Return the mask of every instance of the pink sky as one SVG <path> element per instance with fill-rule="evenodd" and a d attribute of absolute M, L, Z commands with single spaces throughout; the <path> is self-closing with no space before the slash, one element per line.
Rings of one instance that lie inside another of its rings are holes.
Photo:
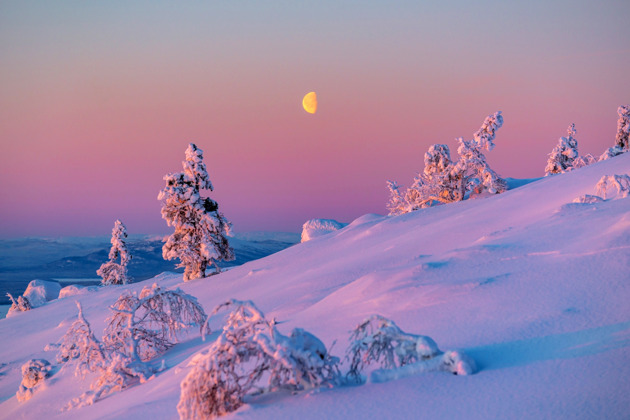
<path fill-rule="evenodd" d="M 367 212 L 385 213 L 386 179 L 408 185 L 423 166 L 423 154 L 432 143 L 446 143 L 456 156 L 456 136 L 470 138 L 487 115 L 501 109 L 506 121 L 487 157 L 495 170 L 505 177 L 535 177 L 543 175 L 547 155 L 572 122 L 576 123 L 580 152 L 598 155 L 614 143 L 618 105 L 630 103 L 628 1 L 484 2 L 451 1 L 428 6 L 422 2 L 310 2 L 230 2 L 193 4 L 142 2 L 72 2 L 4 1 L 0 6 L 0 196 L 0 236 L 69 235 L 108 235 L 117 217 L 124 221 L 130 233 L 164 233 L 170 231 L 160 216 L 157 195 L 165 173 L 180 171 L 186 145 L 193 141 L 203 150 L 219 205 L 237 232 L 257 230 L 298 231 L 305 220 L 317 217 L 349 221 Z M 302 95 L 316 90 L 320 105 L 314 116 L 301 109 Z"/>

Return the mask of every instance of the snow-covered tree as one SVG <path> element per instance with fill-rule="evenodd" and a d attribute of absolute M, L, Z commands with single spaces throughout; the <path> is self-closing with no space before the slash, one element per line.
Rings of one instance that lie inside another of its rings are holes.
<path fill-rule="evenodd" d="M 574 162 L 579 157 L 578 148 L 578 143 L 575 137 L 576 131 L 575 124 L 571 124 L 567 130 L 567 137 L 561 137 L 549 156 L 545 171 L 545 176 L 564 172 L 574 168 Z"/>
<path fill-rule="evenodd" d="M 102 278 L 102 285 L 127 284 L 129 280 L 127 273 L 127 266 L 132 257 L 128 250 L 126 243 L 127 234 L 125 225 L 120 220 L 116 220 L 112 233 L 111 242 L 112 246 L 109 253 L 109 261 L 105 263 L 97 270 L 97 274 Z M 116 261 L 120 258 L 120 262 Z"/>
<path fill-rule="evenodd" d="M 155 283 L 150 287 L 143 288 L 138 297 L 135 293 L 124 293 L 110 308 L 114 314 L 107 320 L 108 324 L 104 332 L 103 340 L 108 350 L 120 353 L 130 358 L 134 361 L 148 361 L 167 350 L 178 342 L 178 337 L 184 330 L 197 326 L 202 332 L 207 316 L 195 297 L 185 293 L 181 289 L 171 290 L 163 290 Z"/>
<path fill-rule="evenodd" d="M 214 200 L 200 195 L 202 190 L 213 190 L 203 158 L 203 151 L 191 143 L 185 152 L 186 158 L 183 164 L 184 172 L 169 174 L 164 177 L 166 183 L 165 187 L 159 194 L 158 199 L 162 201 L 162 218 L 166 220 L 168 225 L 175 228 L 174 233 L 166 238 L 163 247 L 163 256 L 166 260 L 179 259 L 180 263 L 176 266 L 185 268 L 184 281 L 205 277 L 208 265 L 214 265 L 216 274 L 221 271 L 216 262 L 221 261 L 230 261 L 234 259 L 233 249 L 229 245 L 227 237 L 232 226 L 223 214 L 218 211 L 218 204 Z"/>
<path fill-rule="evenodd" d="M 21 312 L 27 311 L 32 309 L 32 306 L 27 298 L 23 296 L 19 296 L 16 300 L 10 293 L 6 293 L 7 297 L 11 300 L 12 304 L 7 313 L 7 317 L 11 316 L 16 313 Z"/>
<path fill-rule="evenodd" d="M 630 134 L 630 105 L 626 105 L 624 106 L 620 106 L 617 111 L 619 116 L 617 125 L 616 146 L 620 149 L 624 151 L 630 150 L 630 144 L 629 140 Z"/>
<path fill-rule="evenodd" d="M 254 391 L 272 391 L 280 389 L 298 390 L 335 384 L 339 379 L 338 359 L 330 356 L 322 342 L 311 334 L 301 329 L 294 329 L 288 338 L 277 331 L 274 320 L 270 321 L 266 320 L 263 313 L 250 301 L 231 300 L 217 307 L 213 314 L 224 308 L 233 308 L 229 316 L 221 334 L 208 350 L 195 356 L 191 363 L 193 368 L 181 383 L 181 397 L 177 408 L 181 419 L 195 419 L 216 417 L 233 411 L 243 404 L 244 396 Z M 267 386 L 263 387 L 261 383 L 264 373 L 267 380 Z"/>
<path fill-rule="evenodd" d="M 391 215 L 400 214 L 434 205 L 464 200 L 467 193 L 487 191 L 491 193 L 500 193 L 507 190 L 507 183 L 492 170 L 487 162 L 482 150 L 492 150 L 497 130 L 502 126 L 503 120 L 500 110 L 485 119 L 481 127 L 474 135 L 472 140 L 458 139 L 459 145 L 458 151 L 459 159 L 452 162 L 448 145 L 440 144 L 432 145 L 425 154 L 424 158 L 425 168 L 415 179 L 411 187 L 403 194 L 396 183 L 389 181 L 390 199 L 388 209 Z"/>
<path fill-rule="evenodd" d="M 107 358 L 101 342 L 95 337 L 88 321 L 84 316 L 82 307 L 80 303 L 76 302 L 79 311 L 78 316 L 61 340 L 60 344 L 58 345 L 59 351 L 56 359 L 58 363 L 66 363 L 70 361 L 76 360 L 75 374 L 79 375 L 84 375 L 89 372 L 94 372 L 107 366 Z"/>

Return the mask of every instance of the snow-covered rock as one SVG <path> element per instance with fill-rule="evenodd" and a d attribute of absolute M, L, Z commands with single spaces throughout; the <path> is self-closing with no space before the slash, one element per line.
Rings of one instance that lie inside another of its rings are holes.
<path fill-rule="evenodd" d="M 332 219 L 311 219 L 303 224 L 301 238 L 301 242 L 306 242 L 310 240 L 340 229 L 348 225 L 347 223 L 343 223 Z"/>
<path fill-rule="evenodd" d="M 98 291 L 100 287 L 96 286 L 88 286 L 78 285 L 70 285 L 62 288 L 59 293 L 59 299 L 63 298 L 73 296 L 86 294 L 92 292 Z"/>
<path fill-rule="evenodd" d="M 61 286 L 58 282 L 35 279 L 31 281 L 28 285 L 26 290 L 23 295 L 30 303 L 32 308 L 40 307 L 47 302 L 58 298 L 61 290 Z"/>

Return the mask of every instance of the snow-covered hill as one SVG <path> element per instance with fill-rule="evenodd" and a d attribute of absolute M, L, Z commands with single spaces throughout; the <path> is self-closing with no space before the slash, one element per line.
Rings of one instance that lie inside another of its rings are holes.
<path fill-rule="evenodd" d="M 295 394 L 271 394 L 249 400 L 248 404 L 226 418 L 278 419 L 419 418 L 435 419 L 542 418 L 629 418 L 630 409 L 630 197 L 593 204 L 571 203 L 578 196 L 595 193 L 595 185 L 603 175 L 630 174 L 630 153 L 576 171 L 539 180 L 497 196 L 426 209 L 396 217 L 364 215 L 345 228 L 232 269 L 218 276 L 184 283 L 180 275 L 163 275 L 137 284 L 104 288 L 96 293 L 78 296 L 86 317 L 98 333 L 104 328 L 108 308 L 124 290 L 137 290 L 156 281 L 164 288 L 179 287 L 198 298 L 208 312 L 228 298 L 251 299 L 270 317 L 278 319 L 280 332 L 287 333 L 294 327 L 303 327 L 322 339 L 334 355 L 343 356 L 350 328 L 374 312 L 393 319 L 404 331 L 431 336 L 443 349 L 461 349 L 476 361 L 480 371 L 470 376 L 455 376 L 442 373 L 419 374 L 384 383 L 371 383 Z M 92 406 L 61 412 L 66 403 L 86 390 L 89 383 L 73 376 L 72 369 L 60 369 L 32 399 L 20 404 L 14 396 L 21 379 L 20 366 L 30 358 L 54 359 L 54 352 L 44 352 L 45 345 L 58 340 L 77 316 L 73 298 L 65 298 L 0 321 L 0 418 L 127 419 L 176 419 L 180 383 L 187 373 L 189 358 L 210 345 L 195 337 L 170 349 L 163 357 L 168 368 L 149 381 L 113 395 Z M 221 320 L 219 316 L 210 323 L 217 330 Z"/>

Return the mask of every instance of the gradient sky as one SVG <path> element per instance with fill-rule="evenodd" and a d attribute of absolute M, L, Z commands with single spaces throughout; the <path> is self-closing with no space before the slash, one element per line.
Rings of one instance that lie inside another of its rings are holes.
<path fill-rule="evenodd" d="M 0 9 L 0 236 L 108 235 L 117 217 L 124 221 L 130 233 L 166 233 L 171 230 L 161 218 L 157 196 L 166 173 L 180 171 L 187 143 L 194 142 L 203 150 L 219 206 L 238 232 L 261 230 L 299 231 L 303 222 L 314 217 L 349 221 L 367 212 L 385 214 L 388 178 L 408 186 L 423 164 L 424 151 L 433 143 L 446 143 L 456 157 L 456 137 L 471 138 L 487 115 L 501 109 L 506 123 L 497 135 L 495 150 L 486 154 L 493 168 L 506 178 L 543 176 L 547 155 L 574 121 L 581 153 L 600 154 L 614 143 L 618 105 L 630 103 L 630 3 L 626 1 L 320 1 L 218 1 L 196 2 L 134 1 L 0 1 Z M 309 91 L 318 92 L 319 112 L 310 116 L 301 107 L 301 98 Z"/>

